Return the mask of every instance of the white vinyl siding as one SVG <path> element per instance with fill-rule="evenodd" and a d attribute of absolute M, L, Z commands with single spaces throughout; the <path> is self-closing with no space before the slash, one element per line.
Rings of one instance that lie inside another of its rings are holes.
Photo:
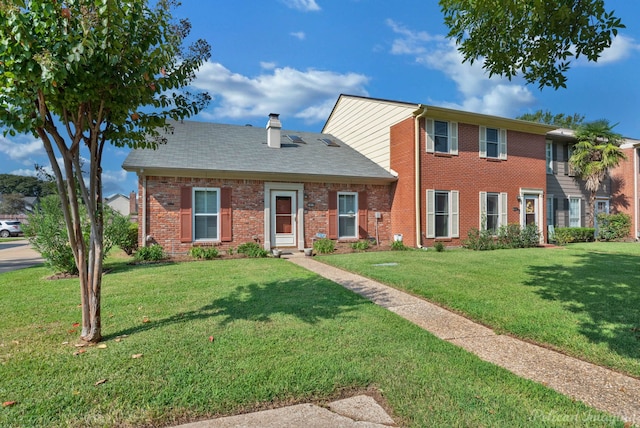
<path fill-rule="evenodd" d="M 452 122 L 440 121 L 432 119 L 426 119 L 426 129 L 427 133 L 426 138 L 426 151 L 430 153 L 446 153 L 454 155 L 458 155 L 458 122 Z"/>
<path fill-rule="evenodd" d="M 426 193 L 427 229 L 426 234 L 428 238 L 455 238 L 459 237 L 459 191 L 438 191 L 429 189 Z"/>
<path fill-rule="evenodd" d="M 507 133 L 506 129 L 488 128 L 481 125 L 479 133 L 479 156 L 482 158 L 493 158 L 505 160 L 507 159 Z"/>
<path fill-rule="evenodd" d="M 479 192 L 480 208 L 480 230 L 491 230 L 495 232 L 502 226 L 506 226 L 508 221 L 507 200 L 508 200 L 506 192 L 499 193 Z"/>

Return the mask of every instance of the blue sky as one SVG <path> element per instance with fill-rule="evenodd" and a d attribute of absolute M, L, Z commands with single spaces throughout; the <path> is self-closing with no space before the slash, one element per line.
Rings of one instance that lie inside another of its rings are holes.
<path fill-rule="evenodd" d="M 233 2 L 221 0 L 184 0 L 174 16 L 191 19 L 193 37 L 206 39 L 212 46 L 212 57 L 201 69 L 193 86 L 210 93 L 213 102 L 193 120 L 265 126 L 269 113 L 279 113 L 284 129 L 320 131 L 340 93 L 434 105 L 508 117 L 512 117 L 542 109 L 555 113 L 582 114 L 589 120 L 605 118 L 618 125 L 614 130 L 628 137 L 640 138 L 640 85 L 637 80 L 640 66 L 640 3 L 636 0 L 605 0 L 606 7 L 615 10 L 626 26 L 596 65 L 582 60 L 575 61 L 568 75 L 567 88 L 558 90 L 529 85 L 517 78 L 510 81 L 496 77 L 490 79 L 479 64 L 463 64 L 454 44 L 446 38 L 446 30 L 437 0 L 268 0 L 256 2 Z M 0 136 L 0 173 L 34 175 L 33 163 L 48 164 L 41 142 L 29 136 L 5 137 Z M 127 193 L 137 189 L 135 174 L 124 172 L 120 167 L 128 151 L 110 146 L 105 152 L 103 170 L 106 196 L 116 193 Z"/>

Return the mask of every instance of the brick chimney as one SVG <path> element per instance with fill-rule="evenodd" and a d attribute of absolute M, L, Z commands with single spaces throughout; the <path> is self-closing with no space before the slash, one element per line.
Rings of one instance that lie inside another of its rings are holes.
<path fill-rule="evenodd" d="M 268 147 L 273 148 L 281 148 L 281 130 L 282 126 L 279 118 L 279 114 L 271 113 L 269 116 L 269 120 L 266 127 L 267 131 L 267 143 Z"/>
<path fill-rule="evenodd" d="M 137 214 L 138 210 L 137 203 L 137 198 L 136 193 L 132 191 L 129 196 L 129 210 L 130 214 Z"/>

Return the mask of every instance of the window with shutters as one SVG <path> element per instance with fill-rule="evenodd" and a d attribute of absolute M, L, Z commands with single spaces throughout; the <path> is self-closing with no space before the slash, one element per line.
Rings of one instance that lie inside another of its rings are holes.
<path fill-rule="evenodd" d="M 426 119 L 426 128 L 427 134 L 426 151 L 432 153 L 440 153 L 458 155 L 458 127 L 456 122 L 445 121 L 430 119 Z"/>
<path fill-rule="evenodd" d="M 481 126 L 479 134 L 480 138 L 479 143 L 479 153 L 482 158 L 507 159 L 507 131 L 504 129 L 485 127 Z"/>
<path fill-rule="evenodd" d="M 449 191 L 427 190 L 427 238 L 455 238 L 459 237 L 459 191 Z"/>
<path fill-rule="evenodd" d="M 547 174 L 554 174 L 554 166 L 553 164 L 554 160 L 553 153 L 554 155 L 553 147 L 553 143 L 547 139 L 546 144 L 546 170 Z"/>
<path fill-rule="evenodd" d="M 581 198 L 577 197 L 569 197 L 569 227 L 581 227 Z"/>
<path fill-rule="evenodd" d="M 491 231 L 495 234 L 502 225 L 507 225 L 507 193 L 500 193 L 480 192 L 480 226 L 481 230 L 487 230 Z"/>
<path fill-rule="evenodd" d="M 205 188 L 193 188 L 193 233 L 194 241 L 212 241 L 219 240 L 219 232 L 220 228 L 219 221 L 220 194 L 219 189 Z"/>
<path fill-rule="evenodd" d="M 358 194 L 350 192 L 349 193 L 343 192 L 338 192 L 338 236 L 340 239 L 345 238 L 358 238 Z"/>

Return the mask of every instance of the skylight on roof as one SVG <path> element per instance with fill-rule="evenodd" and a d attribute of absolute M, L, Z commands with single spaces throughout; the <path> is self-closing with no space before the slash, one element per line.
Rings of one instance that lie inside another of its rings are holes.
<path fill-rule="evenodd" d="M 292 142 L 298 144 L 306 144 L 306 143 L 300 136 L 296 135 L 286 135 L 291 141 Z"/>
<path fill-rule="evenodd" d="M 327 138 L 323 138 L 319 140 L 323 142 L 323 143 L 329 147 L 340 147 L 338 144 L 331 140 Z"/>

